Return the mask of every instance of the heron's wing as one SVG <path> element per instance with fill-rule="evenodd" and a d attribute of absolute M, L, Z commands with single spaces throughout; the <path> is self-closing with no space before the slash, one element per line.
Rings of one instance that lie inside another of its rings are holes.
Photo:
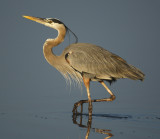
<path fill-rule="evenodd" d="M 125 60 L 124 60 L 120 57 L 98 46 L 89 44 L 77 44 L 76 46 L 72 46 L 68 49 L 65 51 L 67 52 L 65 56 L 66 59 L 70 66 L 79 72 L 83 73 L 83 72 L 91 74 L 98 78 L 103 79 L 122 78 L 124 78 L 123 75 L 124 70 L 127 65 L 128 65 Z"/>

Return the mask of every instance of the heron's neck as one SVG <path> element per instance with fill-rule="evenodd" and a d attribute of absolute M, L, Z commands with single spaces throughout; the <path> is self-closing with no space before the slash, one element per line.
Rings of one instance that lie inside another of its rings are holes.
<path fill-rule="evenodd" d="M 44 44 L 43 46 L 43 50 L 44 56 L 48 63 L 52 65 L 53 67 L 58 61 L 58 56 L 57 56 L 52 52 L 52 48 L 59 45 L 59 44 L 63 42 L 65 37 L 66 31 L 66 29 L 64 28 L 62 28 L 58 30 L 58 36 L 54 39 L 47 39 Z"/>

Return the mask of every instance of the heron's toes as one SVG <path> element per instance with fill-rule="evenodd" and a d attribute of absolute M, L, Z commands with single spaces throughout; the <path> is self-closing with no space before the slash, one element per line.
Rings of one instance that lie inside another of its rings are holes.
<path fill-rule="evenodd" d="M 77 113 L 77 110 L 78 106 L 83 104 L 83 101 L 81 100 L 75 103 L 72 111 L 73 113 Z M 81 105 L 81 107 L 82 107 L 82 106 Z"/>

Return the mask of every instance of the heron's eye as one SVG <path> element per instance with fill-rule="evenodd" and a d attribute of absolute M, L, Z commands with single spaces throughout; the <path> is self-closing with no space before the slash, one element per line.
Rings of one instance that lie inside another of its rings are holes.
<path fill-rule="evenodd" d="M 48 19 L 46 19 L 46 22 L 51 23 L 52 23 L 52 21 Z"/>
<path fill-rule="evenodd" d="M 48 20 L 48 23 L 52 23 L 52 21 L 50 20 Z"/>

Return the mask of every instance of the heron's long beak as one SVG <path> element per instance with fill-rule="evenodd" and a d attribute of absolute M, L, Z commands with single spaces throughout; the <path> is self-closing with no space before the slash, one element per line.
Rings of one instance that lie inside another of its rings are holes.
<path fill-rule="evenodd" d="M 44 19 L 44 18 L 35 17 L 31 16 L 26 16 L 24 15 L 23 17 L 31 20 L 42 24 L 45 24 L 46 22 Z"/>

